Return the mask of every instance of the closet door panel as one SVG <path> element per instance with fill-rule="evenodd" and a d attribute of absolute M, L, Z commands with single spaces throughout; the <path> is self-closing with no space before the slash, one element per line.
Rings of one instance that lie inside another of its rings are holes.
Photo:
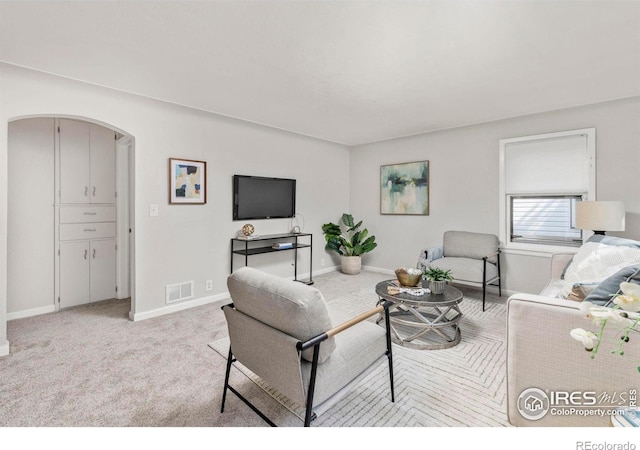
<path fill-rule="evenodd" d="M 90 278 L 91 302 L 115 298 L 116 294 L 116 239 L 108 240 L 92 241 L 90 255 L 91 260 L 90 269 Z"/>
<path fill-rule="evenodd" d="M 90 160 L 91 188 L 91 203 L 116 203 L 115 190 L 115 167 L 116 163 L 115 152 L 115 135 L 113 131 L 97 125 L 92 124 L 90 127 Z"/>
<path fill-rule="evenodd" d="M 66 242 L 60 244 L 60 308 L 64 308 L 78 305 L 86 303 L 90 301 L 90 250 L 88 241 L 82 241 L 78 242 Z"/>
<path fill-rule="evenodd" d="M 90 128 L 88 123 L 70 120 L 62 119 L 60 121 L 59 143 L 60 155 L 60 203 L 90 203 L 90 161 L 89 157 L 90 133 Z"/>

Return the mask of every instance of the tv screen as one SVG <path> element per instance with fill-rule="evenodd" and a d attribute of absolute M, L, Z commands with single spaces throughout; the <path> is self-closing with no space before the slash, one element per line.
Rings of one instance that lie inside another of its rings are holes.
<path fill-rule="evenodd" d="M 271 178 L 241 175 L 233 175 L 233 220 L 263 219 L 276 218 L 292 218 L 295 214 L 296 179 Z"/>

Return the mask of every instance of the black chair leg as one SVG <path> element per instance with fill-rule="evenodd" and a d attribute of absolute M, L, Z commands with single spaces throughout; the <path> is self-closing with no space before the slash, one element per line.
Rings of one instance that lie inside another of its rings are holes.
<path fill-rule="evenodd" d="M 304 423 L 304 427 L 309 427 L 312 420 L 315 418 L 313 412 L 313 401 L 317 371 L 318 362 L 319 356 L 320 345 L 318 342 L 314 347 L 312 362 L 312 367 L 310 377 L 306 406 L 305 418 Z"/>
<path fill-rule="evenodd" d="M 263 419 L 266 423 L 272 427 L 278 426 L 273 422 L 257 408 L 229 384 L 229 378 L 231 366 L 235 360 L 232 353 L 231 347 L 230 347 L 227 360 L 227 365 L 226 370 L 224 387 L 221 405 L 221 413 L 223 413 L 226 400 L 226 396 L 228 390 L 234 393 L 238 398 Z"/>
<path fill-rule="evenodd" d="M 483 313 L 485 311 L 485 307 L 486 289 L 486 284 L 483 283 L 483 291 L 482 308 Z"/>
<path fill-rule="evenodd" d="M 497 258 L 498 279 L 499 295 L 501 298 L 501 279 L 500 260 L 500 253 L 498 253 Z"/>
<path fill-rule="evenodd" d="M 483 277 L 482 286 L 483 290 L 482 309 L 483 313 L 485 311 L 485 307 L 486 289 L 487 282 L 486 281 L 486 273 L 487 261 L 487 257 L 483 257 Z"/>
<path fill-rule="evenodd" d="M 388 307 L 385 307 L 385 323 L 386 331 L 387 351 L 389 370 L 391 397 L 392 402 L 395 402 L 394 385 L 393 361 L 392 358 L 392 349 L 390 328 L 389 311 Z"/>
<path fill-rule="evenodd" d="M 221 405 L 221 413 L 223 413 L 225 404 L 227 391 L 229 387 L 229 379 L 230 371 L 233 360 L 233 356 L 232 352 L 231 347 L 229 349 L 227 361 L 225 378 L 224 387 Z"/>

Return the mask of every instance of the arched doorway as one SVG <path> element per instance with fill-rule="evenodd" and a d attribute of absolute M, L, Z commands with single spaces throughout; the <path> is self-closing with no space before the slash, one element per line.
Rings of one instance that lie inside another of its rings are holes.
<path fill-rule="evenodd" d="M 113 284 L 113 299 L 131 299 L 131 311 L 135 311 L 134 266 L 134 163 L 135 137 L 124 131 L 91 118 L 47 115 L 14 118 L 9 121 L 8 145 L 7 260 L 7 320 L 53 312 L 66 307 L 110 297 L 109 289 Z M 70 185 L 84 183 L 84 198 L 75 199 L 66 194 Z M 74 251 L 78 257 L 75 263 L 86 264 L 86 277 L 84 266 L 74 266 L 70 256 Z M 92 184 L 78 179 L 92 176 L 96 179 Z M 91 154 L 94 147 L 109 153 Z M 106 191 L 113 191 L 111 197 L 99 197 Z M 70 301 L 69 292 L 78 294 L 74 301 Z M 97 180 L 101 178 L 107 189 L 102 189 Z M 85 285 L 91 289 L 83 299 Z M 91 168 L 92 157 L 96 160 Z"/>

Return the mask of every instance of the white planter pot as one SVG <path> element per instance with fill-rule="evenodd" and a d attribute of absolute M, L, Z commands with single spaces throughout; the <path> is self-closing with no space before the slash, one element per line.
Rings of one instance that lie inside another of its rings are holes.
<path fill-rule="evenodd" d="M 429 288 L 433 294 L 443 294 L 447 283 L 446 281 L 430 281 L 429 284 Z"/>
<path fill-rule="evenodd" d="M 361 270 L 361 256 L 341 256 L 341 269 L 343 273 L 351 275 L 359 274 Z"/>

